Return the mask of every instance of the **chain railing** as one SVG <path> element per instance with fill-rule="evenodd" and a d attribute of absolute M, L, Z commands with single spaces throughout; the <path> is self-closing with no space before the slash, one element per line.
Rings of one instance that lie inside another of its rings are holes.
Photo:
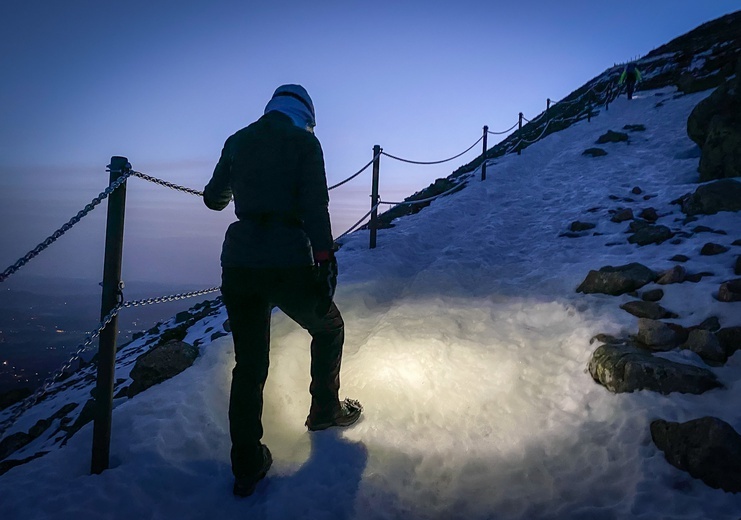
<path fill-rule="evenodd" d="M 13 264 L 4 270 L 0 275 L 0 283 L 3 282 L 31 260 L 46 249 L 74 226 L 114 191 L 124 183 L 129 174 L 127 173 L 118 178 L 73 217 L 38 245 Z"/>
<path fill-rule="evenodd" d="M 519 129 L 500 144 L 512 141 L 504 147 L 503 155 L 521 151 L 524 145 L 532 144 L 543 138 L 552 123 L 570 123 L 592 115 L 592 103 L 610 102 L 614 95 L 619 94 L 619 89 L 613 90 L 610 80 L 599 90 L 600 79 L 573 100 L 556 102 L 553 106 L 561 108 L 573 105 L 586 96 L 591 94 L 598 99 L 590 102 L 587 108 L 570 117 L 552 119 L 547 116 L 552 102 L 549 98 L 547 110 L 532 119 L 527 119 L 520 112 L 520 120 L 508 129 L 500 132 L 490 131 L 484 126 L 484 135 L 462 152 L 446 159 L 431 161 L 410 160 L 384 152 L 379 146 L 375 146 L 373 158 L 358 171 L 340 182 L 327 188 L 333 190 L 356 178 L 373 165 L 374 203 L 370 210 L 346 231 L 337 237 L 338 241 L 357 229 L 371 215 L 369 227 L 372 231 L 377 227 L 376 212 L 380 205 L 404 206 L 428 203 L 459 190 L 466 184 L 461 182 L 441 193 L 426 198 L 396 202 L 381 200 L 377 194 L 380 156 L 384 155 L 392 159 L 410 164 L 431 165 L 446 163 L 467 153 L 483 140 L 485 145 L 482 154 L 484 169 L 487 161 L 486 136 L 507 134 L 519 125 Z M 68 360 L 39 386 L 33 394 L 15 406 L 10 417 L 0 425 L 0 439 L 30 407 L 39 402 L 82 356 L 122 309 L 176 301 L 201 296 L 219 291 L 219 286 L 201 290 L 138 300 L 123 301 L 120 292 L 118 302 L 103 319 L 95 330 L 90 332 Z M 0 274 L 1 283 L 62 236 L 125 182 L 129 176 L 135 176 L 149 182 L 192 195 L 202 197 L 204 192 L 183 186 L 131 169 L 129 165 L 118 178 L 71 219 L 41 243 Z M 530 127 L 538 123 L 534 130 L 540 134 L 533 139 L 524 139 L 522 120 Z M 541 130 L 539 121 L 545 117 L 546 121 Z"/>

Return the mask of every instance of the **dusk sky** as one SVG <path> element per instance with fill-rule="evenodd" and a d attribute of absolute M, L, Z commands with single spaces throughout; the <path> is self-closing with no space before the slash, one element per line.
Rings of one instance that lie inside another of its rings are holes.
<path fill-rule="evenodd" d="M 313 98 L 317 113 L 316 133 L 324 148 L 329 185 L 344 179 L 370 160 L 374 143 L 389 153 L 415 160 L 437 160 L 457 154 L 477 140 L 485 123 L 494 131 L 511 127 L 520 111 L 532 118 L 545 108 L 546 98 L 560 99 L 610 66 L 642 55 L 705 22 L 739 9 L 738 1 L 663 0 L 646 2 L 530 1 L 505 2 L 461 0 L 455 2 L 379 1 L 258 2 L 254 1 L 72 1 L 3 0 L 0 11 L 0 270 L 5 268 L 64 223 L 107 185 L 106 167 L 112 155 L 127 155 L 136 170 L 199 189 L 207 183 L 226 137 L 259 117 L 275 88 L 282 83 L 301 83 Z M 218 255 L 226 226 L 234 218 L 231 207 L 221 214 L 208 211 L 198 199 L 131 178 L 128 192 L 124 274 L 131 279 L 218 286 Z M 50 274 L 63 277 L 100 279 L 105 205 L 15 276 Z M 387 200 L 401 199 L 476 157 L 473 151 L 458 160 L 436 167 L 411 166 L 382 158 L 380 195 Z M 331 193 L 333 228 L 336 237 L 369 209 L 370 172 Z"/>

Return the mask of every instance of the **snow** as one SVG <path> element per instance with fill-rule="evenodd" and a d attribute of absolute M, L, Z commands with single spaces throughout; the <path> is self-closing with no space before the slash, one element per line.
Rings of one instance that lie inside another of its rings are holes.
<path fill-rule="evenodd" d="M 522 152 L 490 161 L 484 183 L 474 171 L 468 187 L 379 232 L 377 248 L 369 251 L 367 231 L 350 234 L 339 253 L 340 273 L 337 301 L 347 325 L 342 372 L 342 394 L 360 400 L 366 408 L 362 421 L 347 430 L 308 433 L 303 424 L 309 405 L 309 342 L 307 334 L 279 312 L 274 315 L 270 375 L 265 389 L 264 440 L 274 454 L 274 466 L 253 497 L 238 499 L 231 494 L 227 405 L 233 355 L 230 335 L 203 346 L 193 368 L 133 398 L 115 400 L 110 470 L 89 476 L 92 425 L 87 425 L 62 448 L 0 476 L 0 510 L 6 519 L 200 519 L 205 517 L 287 519 L 491 519 L 599 518 L 610 519 L 738 519 L 741 496 L 713 489 L 668 464 L 650 439 L 649 423 L 656 418 L 681 421 L 712 414 L 740 430 L 741 354 L 736 353 L 724 366 L 711 368 L 727 387 L 700 395 L 610 394 L 586 373 L 593 335 L 635 333 L 637 319 L 618 308 L 630 296 L 580 295 L 574 291 L 590 269 L 638 261 L 656 270 L 670 268 L 673 254 L 686 254 L 688 272 L 712 271 L 698 283 L 667 285 L 661 304 L 682 317 L 672 321 L 688 326 L 717 315 L 723 326 L 741 325 L 741 303 L 719 303 L 711 295 L 730 277 L 737 248 L 718 256 L 699 256 L 700 247 L 710 241 L 730 246 L 741 230 L 741 215 L 726 212 L 700 218 L 688 228 L 704 225 L 729 234 L 697 233 L 679 243 L 639 247 L 627 243 L 626 225 L 609 222 L 609 209 L 655 207 L 662 216 L 658 222 L 679 230 L 681 213 L 670 201 L 696 188 L 698 153 L 685 131 L 687 114 L 708 92 L 675 97 L 673 89 L 638 93 L 630 103 L 623 96 L 594 118 L 551 135 Z M 602 133 L 640 122 L 647 131 L 630 133 L 630 143 L 605 144 L 606 157 L 590 158 L 581 155 Z M 559 237 L 575 219 L 598 225 L 580 238 Z M 187 339 L 207 337 L 222 313 L 192 329 Z M 676 361 L 704 365 L 696 355 L 685 351 L 662 354 Z M 635 185 L 654 197 L 646 201 L 630 192 Z M 611 195 L 636 202 L 610 200 Z"/>

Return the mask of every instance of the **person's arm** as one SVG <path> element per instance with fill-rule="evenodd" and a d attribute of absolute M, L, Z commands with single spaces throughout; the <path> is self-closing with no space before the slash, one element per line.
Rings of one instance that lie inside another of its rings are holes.
<path fill-rule="evenodd" d="M 327 260 L 333 256 L 333 242 L 328 208 L 329 200 L 323 154 L 320 143 L 314 135 L 307 133 L 304 153 L 302 159 L 302 181 L 299 191 L 299 201 L 298 205 L 299 215 L 312 246 L 315 260 L 320 261 Z"/>
<path fill-rule="evenodd" d="M 636 82 L 638 82 L 642 81 L 642 75 L 639 69 L 636 68 L 635 70 L 636 76 Z"/>
<path fill-rule="evenodd" d="M 619 79 L 619 83 L 617 84 L 621 85 L 624 83 L 626 76 L 626 71 L 624 70 L 621 75 Z"/>
<path fill-rule="evenodd" d="M 206 206 L 210 209 L 219 211 L 224 209 L 229 203 L 232 196 L 232 192 L 230 182 L 231 162 L 230 141 L 231 140 L 227 139 L 211 179 L 204 189 L 203 199 Z"/>

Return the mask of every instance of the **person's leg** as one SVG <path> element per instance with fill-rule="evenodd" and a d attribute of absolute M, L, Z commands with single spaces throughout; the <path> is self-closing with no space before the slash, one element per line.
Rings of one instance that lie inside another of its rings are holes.
<path fill-rule="evenodd" d="M 344 322 L 336 305 L 332 303 L 327 313 L 323 315 L 316 315 L 316 305 L 319 299 L 319 292 L 312 268 L 308 267 L 285 269 L 285 275 L 282 281 L 274 286 L 271 294 L 273 303 L 311 335 L 311 377 L 310 392 L 312 397 L 311 416 L 330 418 L 341 411 L 339 397 L 341 357 L 344 340 Z"/>
<path fill-rule="evenodd" d="M 264 463 L 264 456 L 260 441 L 263 434 L 261 419 L 263 404 L 263 390 L 269 368 L 270 304 L 262 287 L 264 277 L 259 270 L 249 269 L 226 268 L 223 272 L 222 292 L 229 319 L 233 337 L 236 363 L 232 373 L 232 380 L 229 407 L 229 417 L 232 445 L 231 456 L 233 473 L 237 478 L 248 477 L 259 471 Z"/>
<path fill-rule="evenodd" d="M 632 81 L 628 81 L 627 84 L 627 97 L 630 101 L 631 100 L 633 95 L 635 84 L 636 83 Z"/>

